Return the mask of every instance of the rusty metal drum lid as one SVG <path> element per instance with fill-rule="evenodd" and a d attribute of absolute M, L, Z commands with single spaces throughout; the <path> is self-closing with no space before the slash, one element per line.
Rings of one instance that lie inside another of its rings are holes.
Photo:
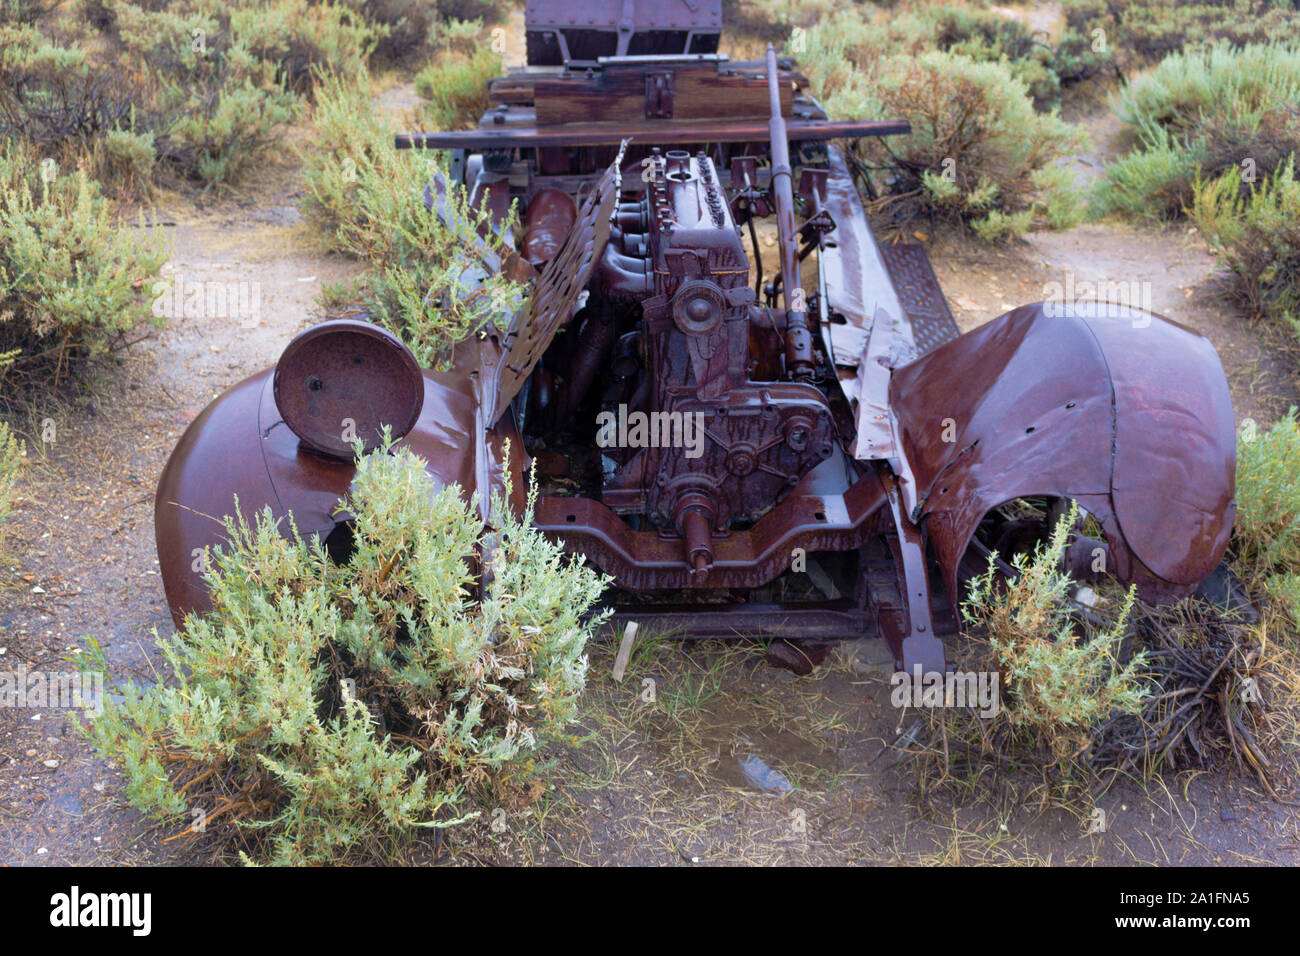
<path fill-rule="evenodd" d="M 371 323 L 354 319 L 338 319 L 316 325 L 295 337 L 285 349 L 277 365 L 273 385 L 275 403 L 285 422 L 307 448 L 333 457 L 352 458 L 352 441 L 360 439 L 368 452 L 378 445 L 383 426 L 390 425 L 394 439 L 405 435 L 417 422 L 425 397 L 422 371 L 411 353 L 395 335 Z"/>

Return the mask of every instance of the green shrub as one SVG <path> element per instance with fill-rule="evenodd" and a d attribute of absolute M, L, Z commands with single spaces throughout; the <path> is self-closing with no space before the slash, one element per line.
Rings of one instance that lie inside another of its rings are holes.
<path fill-rule="evenodd" d="M 853 10 L 818 18 L 798 17 L 804 27 L 817 22 L 803 38 L 803 49 L 793 51 L 811 76 L 842 68 L 843 64 L 830 62 L 846 54 L 858 65 L 888 56 L 916 56 L 935 50 L 963 56 L 978 62 L 1002 63 L 1024 85 L 1037 105 L 1045 107 L 1059 100 L 1062 87 L 1097 75 L 1110 60 L 1110 52 L 1093 50 L 1092 39 L 1072 29 L 1065 30 L 1055 45 L 1034 34 L 1023 21 L 983 7 L 950 5 L 921 5 L 895 10 Z"/>
<path fill-rule="evenodd" d="M 471 207 L 465 187 L 455 183 L 448 188 L 445 220 L 427 209 L 422 193 L 433 180 L 446 172 L 438 155 L 417 150 L 399 151 L 393 145 L 393 130 L 370 106 L 369 85 L 349 83 L 336 77 L 323 80 L 317 96 L 316 121 L 321 149 L 309 152 L 304 159 L 304 214 L 321 229 L 327 246 L 370 264 L 371 269 L 357 282 L 356 293 L 373 320 L 399 334 L 424 366 L 434 366 L 449 358 L 453 345 L 502 313 L 512 313 L 520 306 L 527 287 L 507 278 L 484 261 L 485 254 L 504 255 L 508 250 L 502 237 L 514 226 L 514 216 L 490 229 L 487 209 Z"/>
<path fill-rule="evenodd" d="M 144 293 L 168 256 L 160 237 L 144 230 L 123 229 L 115 223 L 110 204 L 82 170 L 60 176 L 53 165 L 38 164 L 30 151 L 13 143 L 0 150 L 0 355 L 16 349 L 21 352 L 0 374 L 0 380 L 20 370 L 30 374 L 53 369 L 56 385 L 71 360 L 119 347 L 139 320 L 149 316 Z"/>
<path fill-rule="evenodd" d="M 1069 174 L 1063 167 L 1048 173 L 1078 142 L 1080 135 L 1055 115 L 1036 112 L 1024 86 L 1002 63 L 977 62 L 965 56 L 940 52 L 875 57 L 874 51 L 854 48 L 852 30 L 836 33 L 837 20 L 814 29 L 810 49 L 823 51 L 811 73 L 814 89 L 831 115 L 848 118 L 909 120 L 913 129 L 909 136 L 863 140 L 857 145 L 880 198 L 874 208 L 901 223 L 923 214 L 967 223 L 987 238 L 1003 238 L 1023 232 L 1035 218 L 1048 225 L 1069 221 L 1066 206 L 1076 203 Z"/>
<path fill-rule="evenodd" d="M 1105 177 L 1097 183 L 1089 201 L 1090 216 L 1099 217 L 1112 213 L 1119 213 L 1139 220 L 1163 222 L 1181 215 L 1190 197 L 1192 186 L 1201 169 L 1202 157 L 1199 150 L 1193 150 L 1177 140 L 1166 130 L 1154 128 L 1144 138 L 1144 145 L 1109 164 Z"/>
<path fill-rule="evenodd" d="M 455 486 L 435 492 L 418 457 L 386 446 L 359 459 L 355 482 L 342 507 L 355 516 L 353 552 L 336 565 L 320 544 L 283 536 L 268 510 L 253 523 L 229 519 L 230 547 L 217 553 L 209 576 L 214 608 L 205 618 L 190 616 L 179 633 L 158 642 L 176 678 L 105 712 L 90 728 L 97 746 L 123 764 L 130 801 L 153 816 L 189 821 L 188 808 L 205 809 L 209 832 L 221 815 L 244 839 L 256 838 L 270 863 L 326 863 L 388 834 L 455 825 L 476 814 L 470 805 L 515 784 L 534 766 L 533 752 L 572 720 L 586 674 L 585 643 L 600 619 L 583 619 L 602 591 L 605 581 L 496 502 L 492 538 Z M 474 568 L 487 540 L 495 540 L 490 581 L 478 596 Z"/>
<path fill-rule="evenodd" d="M 290 88 L 304 91 L 315 69 L 327 68 L 336 72 L 355 75 L 365 65 L 376 42 L 376 31 L 357 13 L 346 6 L 318 0 L 276 0 L 269 5 L 251 6 L 230 11 L 230 29 L 233 45 L 246 51 L 258 60 L 275 63 Z"/>
<path fill-rule="evenodd" d="M 1135 595 L 1131 588 L 1109 628 L 1082 639 L 1072 616 L 1068 590 L 1073 581 L 1062 570 L 1062 558 L 1078 514 L 1078 505 L 1073 503 L 1069 512 L 1058 522 L 1046 547 L 1037 547 L 1031 556 L 1017 554 L 1011 561 L 1019 576 L 1003 588 L 997 565 L 991 556 L 986 572 L 972 581 L 967 600 L 960 606 L 964 623 L 985 630 L 998 667 L 1005 705 L 1002 711 L 1013 725 L 1032 730 L 1061 756 L 1077 752 L 1091 732 L 1114 713 L 1137 713 L 1150 692 L 1140 679 L 1145 657 L 1141 652 L 1121 666 L 1118 653 Z"/>
<path fill-rule="evenodd" d="M 372 27 L 350 6 L 325 0 L 275 0 L 268 4 L 190 0 L 162 3 L 155 0 L 99 0 L 83 5 L 82 13 L 117 42 L 105 45 L 92 64 L 80 50 L 33 49 L 37 40 L 25 39 L 23 56 L 6 56 L 27 72 L 17 74 L 19 92 L 34 89 L 19 106 L 40 121 L 49 113 L 47 103 L 60 103 L 64 114 L 75 108 L 73 123 L 63 118 L 48 131 L 37 122 L 6 122 L 6 113 L 24 117 L 23 109 L 6 109 L 6 95 L 0 91 L 0 128 L 10 126 L 37 143 L 68 140 L 74 133 L 92 155 L 95 171 L 122 177 L 116 191 L 126 195 L 136 182 L 147 189 L 146 175 L 155 172 L 210 186 L 228 187 L 261 162 L 282 140 L 288 123 L 295 120 L 315 70 L 324 67 L 351 76 L 363 69 L 382 29 Z M 145 142 L 152 142 L 156 161 L 150 163 L 142 150 Z M 131 91 L 129 96 L 109 95 L 119 86 Z"/>
<path fill-rule="evenodd" d="M 447 24 L 457 22 L 457 11 L 473 10 L 469 16 L 478 20 L 476 27 L 482 28 L 484 17 L 494 22 L 504 18 L 506 4 L 489 2 L 435 3 L 428 0 L 347 0 L 350 6 L 378 31 L 375 56 L 391 63 L 404 63 L 417 56 L 426 56 L 431 53 Z"/>
<path fill-rule="evenodd" d="M 1237 557 L 1244 575 L 1283 601 L 1294 622 L 1300 627 L 1300 456 L 1300 428 L 1294 406 L 1285 417 L 1265 432 L 1250 423 L 1239 434 L 1237 448 L 1236 520 L 1234 530 Z"/>
<path fill-rule="evenodd" d="M 95 177 L 106 189 L 121 197 L 128 197 L 150 193 L 153 184 L 156 162 L 156 149 L 153 133 L 137 133 L 126 130 L 116 129 L 107 131 L 91 149 L 91 164 Z"/>
<path fill-rule="evenodd" d="M 1224 45 L 1208 50 L 1173 54 L 1124 89 L 1116 107 L 1136 143 L 1134 150 L 1111 165 L 1095 197 L 1096 213 L 1118 211 L 1141 218 L 1161 220 L 1181 215 L 1192 203 L 1194 180 L 1244 168 L 1255 177 L 1266 177 L 1300 146 L 1300 113 L 1294 105 L 1300 101 L 1300 48 L 1273 44 L 1234 49 Z"/>
<path fill-rule="evenodd" d="M 284 91 L 269 91 L 248 81 L 238 85 L 228 84 L 207 97 L 192 93 L 177 116 L 158 137 L 160 159 L 181 174 L 211 186 L 225 186 L 236 182 L 249 170 L 259 165 L 281 140 L 283 127 L 296 117 L 300 104 L 293 95 Z"/>
<path fill-rule="evenodd" d="M 104 74 L 94 69 L 82 50 L 52 42 L 31 25 L 0 26 L 0 139 L 24 140 L 67 161 L 73 157 L 66 147 L 86 148 L 104 132 L 128 124 L 141 99 L 120 76 Z"/>
<path fill-rule="evenodd" d="M 38 18 L 49 12 L 58 5 L 59 0 L 0 0 L 0 24 L 34 24 Z"/>
<path fill-rule="evenodd" d="M 4 525 L 10 513 L 13 504 L 16 481 L 25 453 L 24 443 L 16 439 L 8 425 L 0 420 L 0 543 L 3 543 Z M 0 364 L 0 375 L 4 370 Z"/>
<path fill-rule="evenodd" d="M 468 55 L 453 53 L 442 56 L 419 72 L 415 81 L 416 91 L 426 101 L 422 106 L 422 115 L 432 129 L 445 130 L 472 128 L 489 107 L 488 81 L 501 75 L 503 68 L 501 56 L 485 44 Z"/>
<path fill-rule="evenodd" d="M 1220 43 L 1239 46 L 1280 41 L 1300 41 L 1300 7 L 1286 0 L 1145 0 L 1139 3 L 1126 0 L 1065 0 L 1066 29 L 1090 37 L 1095 29 L 1104 31 L 1101 38 L 1126 69 L 1137 69 L 1157 62 L 1171 53 L 1196 51 Z"/>
<path fill-rule="evenodd" d="M 1296 159 L 1294 154 L 1270 176 L 1252 186 L 1243 182 L 1239 171 L 1233 170 L 1214 180 L 1196 183 L 1191 215 L 1200 230 L 1229 268 L 1237 296 L 1253 316 L 1279 324 L 1300 345 L 1300 185 L 1295 172 Z"/>

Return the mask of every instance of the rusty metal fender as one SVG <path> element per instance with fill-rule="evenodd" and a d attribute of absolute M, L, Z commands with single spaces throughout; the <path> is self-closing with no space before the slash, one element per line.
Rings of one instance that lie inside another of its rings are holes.
<path fill-rule="evenodd" d="M 327 535 L 341 519 L 334 509 L 348 490 L 355 469 L 351 461 L 318 454 L 303 447 L 278 412 L 272 391 L 273 367 L 237 383 L 212 402 L 185 431 L 162 472 L 155 500 L 155 530 L 161 573 L 172 616 L 178 627 L 187 613 L 208 611 L 210 602 L 202 574 L 202 549 L 226 542 L 223 517 L 234 512 L 234 498 L 238 496 L 240 512 L 248 518 L 268 505 L 278 520 L 290 514 L 302 535 Z M 486 520 L 489 496 L 502 490 L 505 471 L 512 475 L 512 503 L 517 510 L 523 508 L 525 455 L 510 414 L 488 429 L 479 397 L 478 340 L 472 340 L 459 351 L 451 372 L 424 371 L 424 403 L 415 426 L 398 444 L 422 456 L 434 487 L 458 485 L 467 498 L 478 490 L 480 514 Z M 510 462 L 506 462 L 505 442 L 510 441 Z"/>
<path fill-rule="evenodd" d="M 1190 592 L 1222 559 L 1235 517 L 1235 431 L 1230 395 L 1219 357 L 1206 338 L 1161 316 L 1117 305 L 1036 303 L 1013 310 L 895 371 L 890 386 L 890 402 L 903 451 L 915 483 L 904 491 L 912 520 L 922 523 L 944 573 L 951 600 L 957 602 L 957 567 L 980 520 L 993 508 L 1019 496 L 1073 497 L 1100 522 L 1110 547 L 1111 571 L 1153 603 L 1173 600 Z"/>

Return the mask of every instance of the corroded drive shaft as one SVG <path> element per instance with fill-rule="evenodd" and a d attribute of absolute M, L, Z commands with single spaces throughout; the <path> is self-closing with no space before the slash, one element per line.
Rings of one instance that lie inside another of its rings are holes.
<path fill-rule="evenodd" d="M 766 52 L 768 84 L 771 110 L 770 129 L 772 160 L 772 189 L 774 193 L 781 262 L 782 290 L 787 315 L 786 358 L 787 369 L 796 377 L 810 376 L 813 370 L 812 344 L 799 279 L 799 261 L 796 243 L 793 195 L 788 141 L 785 121 L 782 114 L 777 62 L 774 48 L 769 42 Z"/>

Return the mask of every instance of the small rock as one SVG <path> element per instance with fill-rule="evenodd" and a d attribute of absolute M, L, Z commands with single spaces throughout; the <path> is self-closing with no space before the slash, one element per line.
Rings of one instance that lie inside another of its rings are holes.
<path fill-rule="evenodd" d="M 49 768 L 53 769 L 59 767 L 60 761 L 56 759 L 50 759 L 43 761 L 43 765 Z"/>

